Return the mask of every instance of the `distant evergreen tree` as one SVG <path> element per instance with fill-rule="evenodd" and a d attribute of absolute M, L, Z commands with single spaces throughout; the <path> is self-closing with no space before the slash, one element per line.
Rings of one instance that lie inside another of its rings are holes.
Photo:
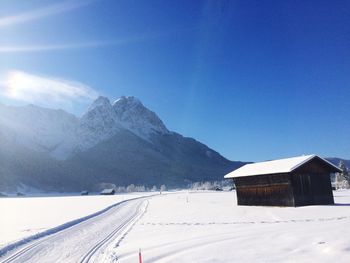
<path fill-rule="evenodd" d="M 350 174 L 348 169 L 345 164 L 343 160 L 342 159 L 339 163 L 338 167 L 340 168 L 342 172 L 338 173 L 336 173 L 336 185 L 337 189 L 349 188 L 350 184 Z"/>
<path fill-rule="evenodd" d="M 160 192 L 166 191 L 166 189 L 167 189 L 165 185 L 161 185 L 160 188 Z"/>
<path fill-rule="evenodd" d="M 341 160 L 339 164 L 339 168 L 342 170 L 341 177 L 345 180 L 349 182 L 350 180 L 350 174 L 348 169 L 345 164 L 345 162 Z"/>

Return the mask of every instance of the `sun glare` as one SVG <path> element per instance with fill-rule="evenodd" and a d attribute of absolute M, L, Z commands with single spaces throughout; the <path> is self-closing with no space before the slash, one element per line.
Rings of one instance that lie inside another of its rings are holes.
<path fill-rule="evenodd" d="M 5 95 L 10 98 L 15 99 L 21 99 L 20 97 L 21 93 L 22 95 L 29 91 L 26 88 L 28 84 L 28 80 L 22 73 L 14 71 L 8 73 L 5 83 Z"/>
<path fill-rule="evenodd" d="M 43 105 L 52 107 L 53 106 L 60 108 L 70 104 L 74 101 L 89 101 L 97 97 L 97 92 L 82 83 L 45 76 L 39 76 L 15 70 L 11 70 L 4 75 L 2 83 L 0 86 L 0 91 L 1 95 L 7 98 L 28 103 Z"/>

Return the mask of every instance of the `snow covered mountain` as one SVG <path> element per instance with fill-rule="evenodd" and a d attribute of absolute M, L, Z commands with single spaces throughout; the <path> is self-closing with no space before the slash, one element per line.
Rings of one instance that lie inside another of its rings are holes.
<path fill-rule="evenodd" d="M 122 97 L 111 103 L 108 98 L 100 97 L 94 101 L 85 114 L 80 118 L 61 110 L 55 110 L 38 107 L 33 105 L 22 107 L 0 106 L 0 185 L 24 184 L 54 190 L 90 188 L 95 184 L 101 182 L 108 182 L 123 185 L 134 183 L 150 185 L 164 183 L 172 185 L 183 185 L 195 181 L 221 179 L 223 174 L 243 163 L 229 161 L 213 150 L 193 139 L 184 137 L 168 130 L 160 118 L 152 111 L 147 108 L 135 97 Z"/>
<path fill-rule="evenodd" d="M 8 140 L 31 149 L 43 152 L 53 152 L 68 138 L 74 137 L 79 123 L 79 119 L 73 115 L 61 110 L 55 110 L 38 107 L 33 105 L 29 105 L 24 107 L 16 107 L 0 105 L 0 131 L 2 136 L 6 136 Z"/>
<path fill-rule="evenodd" d="M 133 97 L 124 97 L 124 96 L 116 100 L 113 104 L 113 108 L 116 114 L 118 122 L 125 128 L 129 130 L 134 133 L 140 137 L 148 140 L 151 139 L 152 134 L 169 134 L 169 132 L 162 121 L 156 114 L 145 107 L 137 98 Z"/>
<path fill-rule="evenodd" d="M 150 140 L 154 134 L 168 134 L 169 132 L 158 116 L 153 112 L 148 109 L 135 97 L 127 97 L 123 96 L 115 101 L 112 105 L 107 97 L 98 97 L 93 104 L 89 108 L 87 112 L 82 116 L 77 133 L 79 139 L 78 148 L 81 151 L 88 149 L 100 142 L 110 138 L 122 129 L 126 129 L 143 139 Z"/>
<path fill-rule="evenodd" d="M 112 105 L 107 97 L 98 97 L 92 104 L 84 115 L 79 119 L 73 115 L 61 110 L 55 110 L 43 108 L 32 105 L 21 107 L 15 107 L 0 105 L 0 122 L 1 132 L 6 134 L 8 138 L 30 149 L 49 153 L 53 157 L 57 159 L 65 159 L 80 151 L 86 150 L 94 146 L 100 142 L 110 138 L 122 129 L 126 129 L 145 140 L 151 140 L 153 134 L 168 134 L 169 132 L 163 123 L 156 114 L 145 107 L 139 100 L 134 97 L 122 97 L 115 101 Z"/>

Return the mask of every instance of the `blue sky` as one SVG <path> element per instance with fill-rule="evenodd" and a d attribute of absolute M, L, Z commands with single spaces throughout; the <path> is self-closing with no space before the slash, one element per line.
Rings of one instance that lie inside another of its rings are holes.
<path fill-rule="evenodd" d="M 350 1 L 151 1 L 111 0 L 79 1 L 1 0 L 0 5 L 0 101 L 7 104 L 19 105 L 29 103 L 55 108 L 63 108 L 80 116 L 92 99 L 99 94 L 114 100 L 122 95 L 135 95 L 148 107 L 156 112 L 170 129 L 203 142 L 231 160 L 248 160 L 255 161 L 313 153 L 323 156 L 337 156 L 350 159 Z"/>

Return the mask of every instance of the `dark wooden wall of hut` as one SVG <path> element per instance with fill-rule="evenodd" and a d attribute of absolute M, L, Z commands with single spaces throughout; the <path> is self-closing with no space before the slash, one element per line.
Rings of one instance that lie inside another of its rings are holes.
<path fill-rule="evenodd" d="M 294 206 L 293 190 L 291 186 L 291 182 L 289 174 L 271 174 L 267 175 L 251 176 L 235 178 L 234 182 L 236 186 L 237 198 L 238 205 L 255 205 L 278 206 Z"/>
<path fill-rule="evenodd" d="M 328 165 L 321 160 L 316 158 L 297 169 L 291 174 L 291 178 L 295 203 L 296 206 L 309 205 L 321 205 L 334 204 L 333 194 L 331 187 L 330 173 L 333 172 Z"/>

